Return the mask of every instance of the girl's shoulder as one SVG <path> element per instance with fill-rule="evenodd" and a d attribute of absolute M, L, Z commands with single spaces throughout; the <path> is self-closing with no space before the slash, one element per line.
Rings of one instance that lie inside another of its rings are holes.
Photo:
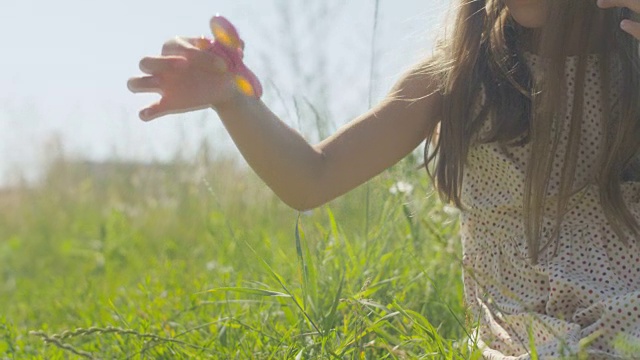
<path fill-rule="evenodd" d="M 404 100 L 414 100 L 418 101 L 424 99 L 429 99 L 438 102 L 441 98 L 443 81 L 442 80 L 442 74 L 437 71 L 434 67 L 430 65 L 432 63 L 431 58 L 428 58 L 412 66 L 407 70 L 404 73 L 396 83 L 391 93 Z"/>

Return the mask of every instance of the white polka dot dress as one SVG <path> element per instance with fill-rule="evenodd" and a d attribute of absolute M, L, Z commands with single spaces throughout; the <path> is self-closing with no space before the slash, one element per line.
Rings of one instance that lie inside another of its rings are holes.
<path fill-rule="evenodd" d="M 640 252 L 637 244 L 624 245 L 618 241 L 600 206 L 594 165 L 600 150 L 602 104 L 599 98 L 600 84 L 598 56 L 588 58 L 584 102 L 584 118 L 574 189 L 581 189 L 572 197 L 560 228 L 558 240 L 541 253 L 539 264 L 533 265 L 529 262 L 522 217 L 523 193 L 527 158 L 531 155 L 529 145 L 503 148 L 494 143 L 474 145 L 470 151 L 463 183 L 462 200 L 465 207 L 461 215 L 465 295 L 477 322 L 477 339 L 486 359 L 530 359 L 536 354 L 539 359 L 570 358 L 579 354 L 588 359 L 619 359 L 640 358 Z M 569 128 L 566 122 L 554 162 L 548 196 L 558 193 L 562 162 Z M 640 220 L 640 182 L 624 182 L 622 186 L 623 196 L 634 216 Z M 551 238 L 555 217 L 550 206 L 543 223 L 542 244 Z M 574 82 L 577 58 L 569 57 L 566 63 L 565 76 L 569 86 Z M 534 75 L 540 66 L 538 57 L 528 54 L 527 59 Z M 568 91 L 566 114 L 571 114 L 573 93 Z"/>

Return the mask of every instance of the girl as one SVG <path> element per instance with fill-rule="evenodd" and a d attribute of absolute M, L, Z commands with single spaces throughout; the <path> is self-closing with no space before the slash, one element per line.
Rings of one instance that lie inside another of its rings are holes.
<path fill-rule="evenodd" d="M 139 66 L 146 75 L 128 80 L 132 92 L 161 92 L 162 99 L 139 113 L 142 120 L 149 121 L 166 114 L 213 107 L 248 163 L 285 203 L 300 210 L 316 207 L 350 190 L 399 161 L 426 139 L 430 145 L 425 154 L 428 170 L 443 199 L 461 208 L 461 231 L 464 244 L 465 296 L 478 321 L 477 334 L 486 359 L 527 359 L 535 353 L 542 358 L 555 358 L 581 353 L 594 358 L 631 357 L 640 340 L 640 183 L 634 181 L 634 158 L 640 149 L 640 66 L 637 41 L 640 37 L 640 24 L 628 19 L 640 11 L 640 0 L 530 0 L 459 0 L 454 28 L 440 42 L 434 55 L 406 74 L 381 103 L 314 147 L 275 116 L 265 104 L 236 90 L 224 59 L 197 48 L 198 39 L 175 38 L 164 45 L 161 56 L 143 58 Z"/>

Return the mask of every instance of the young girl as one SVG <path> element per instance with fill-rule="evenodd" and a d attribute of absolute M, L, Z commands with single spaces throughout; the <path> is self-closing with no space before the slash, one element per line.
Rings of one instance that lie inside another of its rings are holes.
<path fill-rule="evenodd" d="M 440 42 L 433 56 L 407 73 L 381 103 L 317 145 L 311 145 L 276 117 L 261 100 L 237 92 L 224 59 L 197 47 L 198 39 L 175 38 L 164 45 L 161 56 L 141 59 L 140 67 L 147 75 L 130 79 L 128 86 L 134 92 L 161 92 L 162 99 L 139 113 L 145 122 L 167 114 L 213 107 L 248 163 L 285 203 L 300 210 L 316 207 L 350 190 L 402 159 L 426 139 L 430 145 L 425 155 L 430 173 L 443 199 L 460 207 L 466 300 L 477 316 L 478 341 L 488 359 L 527 359 L 535 352 L 541 358 L 554 358 L 581 353 L 593 358 L 629 358 L 640 343 L 640 254 L 639 250 L 640 182 L 635 182 L 634 159 L 640 148 L 640 63 L 637 40 L 640 36 L 640 24 L 628 19 L 640 11 L 640 0 L 530 0 L 458 0 L 455 27 Z"/>

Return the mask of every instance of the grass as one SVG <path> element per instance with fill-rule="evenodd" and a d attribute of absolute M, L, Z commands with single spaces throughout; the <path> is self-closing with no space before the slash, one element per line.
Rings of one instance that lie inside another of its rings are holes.
<path fill-rule="evenodd" d="M 456 216 L 443 211 L 424 175 L 409 159 L 374 180 L 369 187 L 369 216 L 365 217 L 366 188 L 359 189 L 319 209 L 301 215 L 283 205 L 253 174 L 221 159 L 204 164 L 176 162 L 168 165 L 148 166 L 124 164 L 97 165 L 60 160 L 52 163 L 45 179 L 37 187 L 18 187 L 3 197 L 13 199 L 11 206 L 2 206 L 0 230 L 0 358 L 15 359 L 37 358 L 56 359 L 76 358 L 163 359 L 186 358 L 235 359 L 415 359 L 423 358 L 476 359 L 480 355 L 467 345 L 467 324 L 463 300 Z M 392 194 L 389 190 L 399 179 L 413 186 L 413 191 Z"/>

